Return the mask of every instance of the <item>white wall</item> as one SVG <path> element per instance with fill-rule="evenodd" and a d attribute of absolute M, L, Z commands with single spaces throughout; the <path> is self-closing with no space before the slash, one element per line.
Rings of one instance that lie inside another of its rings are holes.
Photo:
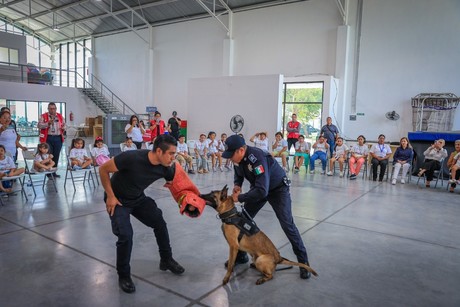
<path fill-rule="evenodd" d="M 244 127 L 239 133 L 243 134 L 247 141 L 255 132 L 267 131 L 269 139 L 273 140 L 276 132 L 281 128 L 281 94 L 283 78 L 279 75 L 265 75 L 261 76 L 225 77 L 190 79 L 188 89 L 188 99 L 189 103 L 187 135 L 188 139 L 198 139 L 201 133 L 207 135 L 210 130 L 216 132 L 219 139 L 222 132 L 230 135 L 234 134 L 230 128 L 230 119 L 235 115 L 241 115 L 244 119 Z M 261 106 L 256 110 L 252 110 L 254 105 Z"/>
<path fill-rule="evenodd" d="M 133 33 L 128 33 L 96 39 L 96 74 L 100 76 L 118 96 L 123 99 L 137 111 L 143 113 L 146 105 L 157 106 L 165 118 L 175 109 L 182 117 L 190 111 L 187 99 L 187 85 L 189 78 L 220 77 L 224 75 L 223 60 L 225 53 L 223 49 L 227 39 L 226 32 L 214 19 L 207 18 L 199 20 L 153 28 L 154 60 L 152 67 L 154 74 L 153 101 L 147 97 L 149 84 L 145 84 L 145 76 L 148 69 L 148 45 Z M 332 75 L 335 68 L 336 29 L 340 22 L 339 16 L 334 0 L 314 0 L 304 2 L 248 11 L 234 14 L 234 30 L 233 34 L 234 52 L 234 75 L 239 76 L 280 74 L 294 76 L 314 73 Z M 260 106 L 251 104 L 248 107 L 256 112 Z M 142 33 L 144 38 L 148 39 L 147 30 Z M 119 70 L 124 72 L 120 78 Z"/>
<path fill-rule="evenodd" d="M 460 69 L 459 51 L 460 47 L 460 2 L 456 0 L 384 0 L 364 0 L 362 28 L 356 111 L 365 113 L 364 117 L 359 116 L 357 122 L 346 122 L 346 135 L 353 138 L 363 133 L 370 139 L 377 139 L 378 134 L 383 133 L 387 135 L 387 139 L 394 141 L 412 131 L 412 114 L 410 98 L 420 93 L 431 92 L 439 93 L 448 92 L 460 95 L 459 73 Z M 385 112 L 396 110 L 402 116 L 399 121 L 393 122 L 385 119 Z M 460 130 L 460 123 L 458 119 L 454 129 Z"/>

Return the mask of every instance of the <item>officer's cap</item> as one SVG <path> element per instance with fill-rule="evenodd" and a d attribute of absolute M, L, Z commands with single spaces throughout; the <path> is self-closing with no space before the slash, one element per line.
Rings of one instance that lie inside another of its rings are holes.
<path fill-rule="evenodd" d="M 244 146 L 245 142 L 244 138 L 238 135 L 232 135 L 226 139 L 225 144 L 227 145 L 227 149 L 222 153 L 222 157 L 226 159 L 227 159 L 231 158 L 236 150 Z"/>

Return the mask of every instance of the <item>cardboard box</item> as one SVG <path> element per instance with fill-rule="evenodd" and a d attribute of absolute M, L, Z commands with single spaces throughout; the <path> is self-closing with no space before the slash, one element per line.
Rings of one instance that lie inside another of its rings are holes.
<path fill-rule="evenodd" d="M 93 126 L 93 135 L 95 138 L 99 136 L 102 137 L 103 137 L 103 126 L 101 125 L 97 124 Z"/>
<path fill-rule="evenodd" d="M 84 128 L 84 132 L 86 137 L 92 136 L 93 132 L 93 129 L 91 128 Z"/>
<path fill-rule="evenodd" d="M 85 121 L 85 125 L 93 127 L 91 126 L 94 126 L 95 122 L 95 118 L 93 117 L 86 117 Z"/>
<path fill-rule="evenodd" d="M 97 116 L 95 119 L 95 125 L 102 125 L 103 123 L 103 116 Z"/>

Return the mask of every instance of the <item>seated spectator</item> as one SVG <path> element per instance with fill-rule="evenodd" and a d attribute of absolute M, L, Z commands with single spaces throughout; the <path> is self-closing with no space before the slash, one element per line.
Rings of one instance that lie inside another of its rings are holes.
<path fill-rule="evenodd" d="M 208 145 L 205 134 L 201 134 L 199 139 L 196 143 L 195 151 L 195 155 L 197 162 L 198 173 L 201 174 L 210 172 L 208 170 L 207 160 L 208 146 Z"/>
<path fill-rule="evenodd" d="M 287 170 L 287 157 L 289 154 L 287 150 L 288 149 L 288 145 L 287 141 L 283 138 L 283 136 L 281 132 L 277 132 L 275 135 L 275 139 L 272 145 L 272 151 L 271 153 L 273 157 L 281 157 L 282 161 L 282 166 L 285 171 Z"/>
<path fill-rule="evenodd" d="M 122 145 L 122 150 L 123 152 L 133 150 L 137 150 L 137 146 L 135 145 L 134 144 L 132 138 L 128 137 L 127 137 L 125 142 L 124 145 L 123 147 Z"/>
<path fill-rule="evenodd" d="M 192 157 L 189 155 L 187 143 L 186 145 L 185 140 L 185 136 L 183 135 L 179 135 L 179 138 L 176 151 L 176 159 L 181 165 L 185 170 L 185 168 L 186 162 L 188 166 L 188 173 L 193 174 L 195 173 L 193 169 L 192 161 L 193 161 Z"/>
<path fill-rule="evenodd" d="M 306 170 L 307 172 L 309 163 L 310 155 L 311 144 L 310 143 L 305 141 L 305 139 L 304 135 L 299 135 L 298 140 L 295 144 L 294 169 L 294 173 L 298 173 L 299 172 L 299 168 L 304 164 L 305 164 Z"/>
<path fill-rule="evenodd" d="M 84 140 L 80 138 L 72 139 L 72 143 L 69 155 L 70 163 L 71 163 L 71 167 L 74 171 L 84 169 L 89 169 L 92 164 L 92 160 L 91 158 L 87 156 L 87 152 L 85 148 L 85 142 Z"/>
<path fill-rule="evenodd" d="M 0 144 L 0 178 L 17 176 L 24 173 L 24 168 L 17 168 L 12 158 L 12 157 L 6 155 L 5 146 Z M 11 193 L 13 190 L 13 179 L 8 181 L 2 181 L 0 185 L 0 191 L 7 193 Z"/>
<path fill-rule="evenodd" d="M 227 134 L 226 133 L 222 133 L 221 136 L 221 138 L 218 143 L 219 143 L 218 148 L 220 156 L 222 157 L 222 153 L 226 150 L 226 146 L 225 142 L 227 138 Z M 227 159 L 225 164 L 225 168 L 229 170 L 231 169 L 232 163 L 231 159 Z"/>
<path fill-rule="evenodd" d="M 446 149 L 444 149 L 445 142 L 442 138 L 433 143 L 424 153 L 425 159 L 419 171 L 418 176 L 420 177 L 424 175 L 426 176 L 426 187 L 429 188 L 430 184 L 434 177 L 434 171 L 441 169 L 441 161 L 448 156 Z"/>
<path fill-rule="evenodd" d="M 401 184 L 405 184 L 405 178 L 410 167 L 412 163 L 413 157 L 413 150 L 409 142 L 408 138 L 404 137 L 400 139 L 400 146 L 396 150 L 393 157 L 393 175 L 392 184 L 395 185 L 397 180 L 397 177 L 402 166 Z"/>
<path fill-rule="evenodd" d="M 95 165 L 100 166 L 110 160 L 110 153 L 107 146 L 104 143 L 102 137 L 96 137 L 94 145 L 92 149 L 91 150 L 91 154 L 94 159 L 94 161 Z"/>
<path fill-rule="evenodd" d="M 269 147 L 269 142 L 267 138 L 267 132 L 259 132 L 255 134 L 250 138 L 250 141 L 254 143 L 254 146 L 268 152 L 270 152 Z"/>
<path fill-rule="evenodd" d="M 337 137 L 332 156 L 330 160 L 329 171 L 327 174 L 328 176 L 332 176 L 334 172 L 333 173 L 335 162 L 338 161 L 339 163 L 339 168 L 340 170 L 339 177 L 342 178 L 344 174 L 343 170 L 344 168 L 344 163 L 346 162 L 348 154 L 349 149 L 347 145 L 343 143 L 345 142 L 344 141 L 342 137 Z"/>
<path fill-rule="evenodd" d="M 369 151 L 368 147 L 369 146 L 365 145 L 366 141 L 365 137 L 363 135 L 359 135 L 357 139 L 358 143 L 351 148 L 351 156 L 349 160 L 350 180 L 352 180 L 356 179 L 356 174 L 358 174 L 363 164 L 366 163 Z"/>
<path fill-rule="evenodd" d="M 33 166 L 34 170 L 39 171 L 37 172 L 50 171 L 54 171 L 57 169 L 53 166 L 55 166 L 55 162 L 53 160 L 53 155 L 49 153 L 49 145 L 46 143 L 41 143 L 37 145 L 37 150 L 34 156 L 35 156 Z"/>
<path fill-rule="evenodd" d="M 372 146 L 370 152 L 372 158 L 371 162 L 372 166 L 372 171 L 373 181 L 377 181 L 377 174 L 378 166 L 380 166 L 379 182 L 382 182 L 388 164 L 389 158 L 391 155 L 391 149 L 389 145 L 384 143 L 385 139 L 385 135 L 380 134 L 378 138 L 378 143 Z"/>
<path fill-rule="evenodd" d="M 460 154 L 460 140 L 456 140 L 455 143 L 455 151 L 450 154 L 447 164 L 451 172 L 451 179 L 455 179 L 454 180 L 454 182 L 450 182 L 450 185 L 449 192 L 453 193 L 456 186 L 458 182 L 455 181 L 460 179 L 460 169 L 457 168 L 455 172 L 455 176 L 452 172 L 452 169 L 454 165 L 458 164 L 458 157 L 456 162 L 454 158 L 459 152 Z"/>
<path fill-rule="evenodd" d="M 314 174 L 315 172 L 315 161 L 320 158 L 322 165 L 322 169 L 321 174 L 325 174 L 326 169 L 327 165 L 327 152 L 329 148 L 329 144 L 326 141 L 325 137 L 322 136 L 321 135 L 313 145 L 314 153 L 311 157 L 310 160 L 310 174 Z"/>
<path fill-rule="evenodd" d="M 208 151 L 207 158 L 211 157 L 211 161 L 212 169 L 215 173 L 217 167 L 217 163 L 218 161 L 218 166 L 221 171 L 223 171 L 221 154 L 220 154 L 218 149 L 219 143 L 216 139 L 216 134 L 213 130 L 208 133 L 207 144 Z"/>

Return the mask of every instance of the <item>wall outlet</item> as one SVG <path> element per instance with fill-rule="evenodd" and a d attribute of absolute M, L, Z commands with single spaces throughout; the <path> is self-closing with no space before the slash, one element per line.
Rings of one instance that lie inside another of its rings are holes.
<path fill-rule="evenodd" d="M 356 121 L 356 115 L 349 115 L 349 120 L 352 121 Z"/>

